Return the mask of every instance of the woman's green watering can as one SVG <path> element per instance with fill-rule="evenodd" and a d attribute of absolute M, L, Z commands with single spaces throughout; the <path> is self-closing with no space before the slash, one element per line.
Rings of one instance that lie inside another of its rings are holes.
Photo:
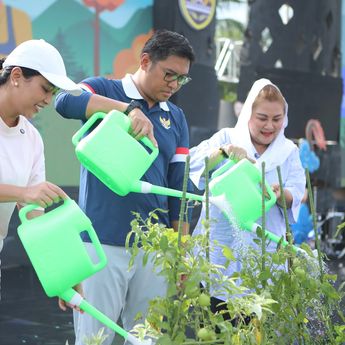
<path fill-rule="evenodd" d="M 89 219 L 72 199 L 66 199 L 61 205 L 50 211 L 38 217 L 28 220 L 27 213 L 37 208 L 37 205 L 28 205 L 20 210 L 19 215 L 22 224 L 18 228 L 18 234 L 42 285 L 48 297 L 59 296 L 66 291 L 103 268 L 106 264 L 106 257 L 96 234 Z M 87 232 L 99 258 L 99 262 L 95 263 L 90 259 L 80 235 L 83 231 Z"/>
<path fill-rule="evenodd" d="M 217 206 L 221 208 L 227 217 L 231 220 L 235 219 L 241 229 L 251 229 L 254 222 L 258 220 L 262 214 L 262 198 L 261 173 L 248 159 L 243 159 L 236 163 L 232 160 L 230 160 L 212 174 L 209 187 L 212 195 L 213 201 Z M 266 182 L 265 189 L 268 192 L 264 196 L 265 211 L 269 210 L 276 202 L 276 197 L 269 185 Z"/>
<path fill-rule="evenodd" d="M 109 188 L 119 195 L 123 196 L 131 192 L 133 183 L 140 180 L 157 156 L 159 151 L 146 136 L 139 141 L 135 140 L 129 133 L 130 127 L 130 120 L 127 116 L 120 112 L 113 110 L 107 114 L 100 112 L 94 114 L 74 135 L 72 139 L 73 144 L 76 146 L 75 150 L 77 157 L 82 164 Z M 96 122 L 102 120 L 92 132 L 84 136 Z"/>
<path fill-rule="evenodd" d="M 28 205 L 20 210 L 19 217 L 22 223 L 18 228 L 18 234 L 41 283 L 48 297 L 58 297 L 73 305 L 77 306 L 104 324 L 134 345 L 150 345 L 152 341 L 141 341 L 123 329 L 101 312 L 86 301 L 73 287 L 103 268 L 107 262 L 105 254 L 89 219 L 72 199 L 66 199 L 60 206 L 38 217 L 28 220 L 27 214 L 37 208 L 37 205 Z M 92 261 L 80 236 L 85 230 L 88 234 L 99 259 L 97 263 Z"/>
<path fill-rule="evenodd" d="M 228 218 L 230 222 L 235 223 L 240 229 L 255 233 L 258 227 L 262 227 L 255 222 L 262 216 L 262 197 L 263 189 L 261 184 L 262 180 L 261 172 L 247 159 L 243 159 L 236 163 L 230 160 L 212 174 L 209 186 L 212 196 L 209 200 L 222 210 L 223 214 Z M 266 213 L 276 202 L 276 196 L 267 182 L 265 182 L 264 204 Z M 290 244 L 283 238 L 270 231 L 263 229 L 266 238 L 275 243 L 279 243 L 283 246 Z M 298 252 L 302 250 L 294 245 L 293 249 Z"/>

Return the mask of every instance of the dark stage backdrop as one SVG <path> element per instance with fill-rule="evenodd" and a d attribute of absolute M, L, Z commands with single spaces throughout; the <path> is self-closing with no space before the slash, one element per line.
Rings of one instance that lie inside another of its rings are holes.
<path fill-rule="evenodd" d="M 253 81 L 259 78 L 267 78 L 279 86 L 288 103 L 289 109 L 288 113 L 289 119 L 289 123 L 286 132 L 287 137 L 292 138 L 301 138 L 305 137 L 305 127 L 309 119 L 317 119 L 321 122 L 327 140 L 339 141 L 340 109 L 342 97 L 342 79 L 308 72 L 281 69 L 257 67 L 255 70 L 247 68 L 242 68 L 241 75 L 242 81 L 239 85 L 238 96 L 240 100 L 244 101 L 251 86 Z M 246 74 L 251 77 L 246 78 Z"/>
<path fill-rule="evenodd" d="M 181 89 L 171 100 L 185 112 L 189 128 L 193 127 L 204 128 L 216 128 L 218 121 L 219 98 L 218 83 L 214 67 L 215 61 L 215 47 L 214 43 L 215 27 L 215 16 L 207 27 L 200 30 L 196 30 L 188 24 L 182 15 L 179 7 L 177 1 L 167 0 L 154 0 L 153 15 L 154 29 L 166 29 L 178 32 L 188 38 L 195 52 L 196 60 L 190 71 L 192 81 Z"/>
<path fill-rule="evenodd" d="M 241 69 L 239 85 L 239 98 L 243 101 L 252 83 L 257 79 L 263 77 L 269 78 L 280 87 L 289 105 L 289 123 L 286 133 L 288 137 L 297 139 L 305 136 L 305 127 L 309 119 L 319 119 L 324 129 L 326 139 L 332 142 L 333 147 L 328 147 L 327 153 L 318 153 L 321 161 L 321 166 L 319 171 L 315 173 L 318 180 L 318 185 L 324 188 L 332 188 L 338 186 L 344 173 L 344 123 L 341 129 L 341 104 L 343 88 L 341 78 L 341 26 L 342 0 L 327 1 L 321 0 L 306 1 L 296 0 L 253 0 L 248 2 L 250 10 L 241 53 Z M 340 163 L 342 159 L 343 173 L 341 174 Z M 341 150 L 338 143 L 343 143 Z M 325 192 L 331 195 L 330 190 Z"/>

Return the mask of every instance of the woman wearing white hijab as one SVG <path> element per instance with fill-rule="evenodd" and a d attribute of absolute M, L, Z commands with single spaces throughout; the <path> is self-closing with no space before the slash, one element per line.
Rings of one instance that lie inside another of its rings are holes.
<path fill-rule="evenodd" d="M 281 199 L 278 176 L 276 167 L 280 166 L 285 197 L 288 209 L 288 215 L 290 223 L 294 223 L 297 218 L 300 205 L 305 189 L 305 179 L 304 170 L 300 161 L 298 147 L 284 136 L 284 130 L 288 123 L 287 111 L 288 106 L 278 87 L 266 79 L 260 79 L 254 83 L 243 106 L 235 128 L 226 128 L 222 129 L 211 137 L 190 150 L 191 160 L 190 178 L 199 189 L 204 189 L 204 163 L 205 157 L 209 157 L 210 169 L 218 168 L 225 163 L 227 156 L 233 159 L 247 158 L 256 164 L 261 172 L 261 163 L 265 161 L 265 181 L 270 184 L 277 197 L 277 203 L 267 212 L 266 223 L 266 229 L 280 236 L 285 236 L 286 230 L 281 204 Z M 224 274 L 230 276 L 241 269 L 242 256 L 247 245 L 253 246 L 254 234 L 233 228 L 217 206 L 210 204 L 210 217 L 211 221 L 210 228 L 210 241 L 211 245 L 210 256 L 211 263 L 225 265 L 227 260 L 223 255 L 221 245 L 225 245 L 232 249 L 237 260 L 223 270 Z M 228 297 L 225 293 L 221 293 L 218 286 L 213 286 L 210 291 L 214 301 L 225 301 Z M 193 234 L 199 234 L 203 232 L 204 228 L 201 222 L 205 217 L 205 207 L 203 207 L 199 220 Z M 268 250 L 274 251 L 276 244 L 270 243 Z M 215 245 L 213 241 L 217 241 L 219 245 Z"/>

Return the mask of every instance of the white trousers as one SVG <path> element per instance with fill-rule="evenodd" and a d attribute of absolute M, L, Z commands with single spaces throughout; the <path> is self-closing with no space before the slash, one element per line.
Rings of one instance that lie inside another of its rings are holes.
<path fill-rule="evenodd" d="M 164 278 L 156 274 L 153 270 L 153 265 L 150 259 L 144 267 L 142 262 L 143 254 L 141 250 L 136 258 L 132 268 L 128 270 L 129 261 L 131 256 L 124 247 L 119 247 L 107 245 L 102 245 L 108 260 L 106 267 L 83 282 L 83 290 L 85 298 L 88 302 L 115 322 L 121 317 L 123 328 L 127 331 L 131 330 L 136 323 L 142 323 L 145 318 L 150 300 L 158 296 L 164 296 L 166 293 L 166 284 Z M 105 332 L 108 336 L 103 345 L 111 345 L 115 335 L 114 331 L 108 328 L 96 319 L 85 313 L 74 312 L 74 326 L 76 338 L 75 345 L 84 345 L 84 338 L 98 333 L 99 329 L 105 328 Z M 97 256 L 92 245 L 86 242 L 86 247 L 90 255 L 93 262 L 97 262 Z M 143 316 L 138 320 L 134 320 L 139 312 Z"/>

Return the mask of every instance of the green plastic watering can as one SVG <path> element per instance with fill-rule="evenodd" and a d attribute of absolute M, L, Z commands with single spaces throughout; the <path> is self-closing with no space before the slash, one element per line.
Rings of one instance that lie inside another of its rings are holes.
<path fill-rule="evenodd" d="M 230 160 L 212 174 L 209 186 L 212 196 L 212 202 L 221 209 L 230 222 L 235 222 L 242 229 L 255 233 L 258 227 L 262 227 L 255 222 L 262 216 L 262 198 L 261 173 L 248 159 L 243 159 L 236 163 L 232 160 Z M 265 183 L 265 189 L 268 194 L 264 196 L 265 210 L 268 211 L 276 202 L 276 197 L 269 184 Z M 286 240 L 268 230 L 264 230 L 266 238 L 274 242 L 285 246 L 289 244 Z M 301 250 L 299 247 L 293 246 L 295 251 Z"/>
<path fill-rule="evenodd" d="M 262 198 L 261 173 L 248 159 L 243 159 L 236 163 L 232 160 L 230 160 L 212 174 L 209 187 L 213 197 L 227 216 L 235 218 L 240 228 L 247 229 L 251 229 L 254 222 L 262 216 Z M 265 206 L 265 210 L 269 210 L 276 202 L 276 198 L 275 194 L 267 183 L 265 183 L 265 189 L 267 193 L 264 198 Z M 232 208 L 227 210 L 227 205 Z M 221 203 L 224 197 L 225 202 Z"/>
<path fill-rule="evenodd" d="M 109 188 L 114 191 L 119 195 L 124 196 L 133 190 L 133 181 L 139 181 L 150 166 L 157 156 L 159 151 L 146 136 L 139 141 L 135 140 L 129 133 L 130 127 L 130 120 L 127 116 L 120 112 L 114 110 L 107 114 L 100 112 L 94 114 L 74 135 L 72 139 L 73 144 L 76 146 L 75 151 L 78 159 L 84 167 L 91 172 Z M 98 120 L 102 120 L 93 131 L 84 136 Z"/>
<path fill-rule="evenodd" d="M 30 205 L 26 206 L 20 210 L 19 215 L 22 224 L 18 228 L 18 234 L 29 257 L 34 267 L 40 281 L 48 297 L 59 296 L 64 292 L 100 270 L 106 265 L 106 257 L 96 234 L 89 219 L 72 199 L 66 199 L 61 205 L 41 216 L 28 220 L 27 213 L 37 208 L 37 205 Z M 100 262 L 94 263 L 92 262 L 86 250 L 80 235 L 83 230 L 87 232 L 94 246 Z"/>
<path fill-rule="evenodd" d="M 151 184 L 140 179 L 151 165 L 158 154 L 158 150 L 146 136 L 139 142 L 129 134 L 130 126 L 130 119 L 124 114 L 115 110 L 107 114 L 99 112 L 93 115 L 75 134 L 72 139 L 77 157 L 83 166 L 91 172 L 109 188 L 117 194 L 123 196 L 131 192 L 157 194 L 182 198 L 182 191 Z M 212 195 L 209 201 L 219 207 L 229 219 L 236 219 L 241 228 L 251 231 L 256 231 L 255 221 L 261 217 L 262 203 L 261 173 L 249 160 L 244 159 L 237 163 L 231 160 L 213 173 L 210 184 Z M 269 210 L 276 202 L 276 197 L 268 184 L 265 185 L 269 196 L 265 200 L 265 209 Z M 186 199 L 205 201 L 204 196 L 186 192 Z M 278 243 L 280 238 L 266 230 L 268 238 Z M 94 130 L 85 136 L 89 130 L 98 120 L 102 120 Z"/>
<path fill-rule="evenodd" d="M 151 340 L 141 341 L 126 331 L 90 304 L 78 293 L 72 288 L 103 268 L 107 262 L 105 254 L 89 219 L 72 199 L 66 199 L 60 206 L 38 217 L 28 220 L 27 214 L 40 206 L 34 205 L 27 205 L 18 212 L 21 224 L 18 228 L 18 234 L 31 262 L 46 293 L 50 297 L 58 297 L 76 306 L 88 313 L 135 345 L 151 345 Z M 97 254 L 99 261 L 95 263 L 90 259 L 80 235 L 85 230 L 88 234 Z"/>

